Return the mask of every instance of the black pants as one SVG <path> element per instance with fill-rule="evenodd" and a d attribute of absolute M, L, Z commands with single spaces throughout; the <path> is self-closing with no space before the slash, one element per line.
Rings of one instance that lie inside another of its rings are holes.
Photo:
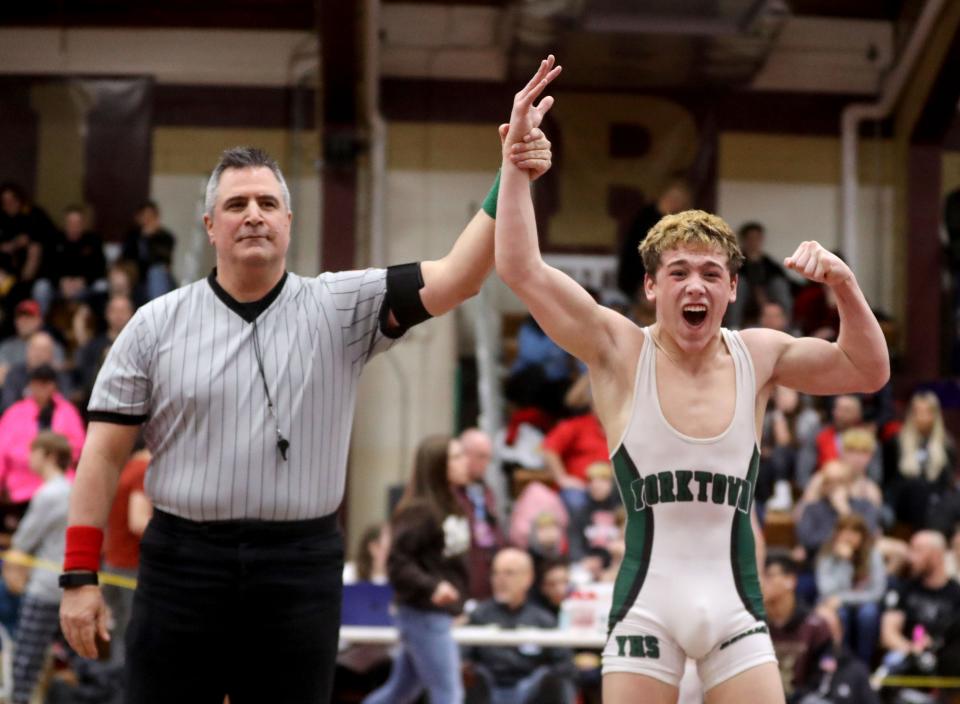
<path fill-rule="evenodd" d="M 198 523 L 157 511 L 142 539 L 139 581 L 126 640 L 126 703 L 131 704 L 221 704 L 228 693 L 232 704 L 327 704 L 330 700 L 339 629 L 342 586 L 343 542 L 334 517 L 292 522 L 234 521 Z"/>

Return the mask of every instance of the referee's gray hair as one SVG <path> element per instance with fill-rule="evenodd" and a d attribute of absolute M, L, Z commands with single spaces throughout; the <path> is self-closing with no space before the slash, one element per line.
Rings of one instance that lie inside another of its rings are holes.
<path fill-rule="evenodd" d="M 290 193 L 278 163 L 265 151 L 256 147 L 238 146 L 226 150 L 222 153 L 219 161 L 213 170 L 207 184 L 205 195 L 205 213 L 212 218 L 221 176 L 225 170 L 263 167 L 269 169 L 277 179 L 280 185 L 284 203 L 288 211 L 292 210 Z"/>

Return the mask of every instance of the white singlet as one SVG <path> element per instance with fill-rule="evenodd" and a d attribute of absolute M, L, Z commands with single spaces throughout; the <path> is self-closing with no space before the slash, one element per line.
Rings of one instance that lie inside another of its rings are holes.
<path fill-rule="evenodd" d="M 759 664 L 777 661 L 766 624 L 758 577 L 750 516 L 759 463 L 755 416 L 756 384 L 752 360 L 739 334 L 722 328 L 722 339 L 733 359 L 736 379 L 736 400 L 733 420 L 723 433 L 707 440 L 682 434 L 668 423 L 660 406 L 656 381 L 656 349 L 649 330 L 644 328 L 645 340 L 638 363 L 632 413 L 612 459 L 627 514 L 625 557 L 617 578 L 609 623 L 609 638 L 603 653 L 603 673 L 626 672 L 646 675 L 675 686 L 680 682 L 687 656 L 695 660 L 705 690 Z"/>

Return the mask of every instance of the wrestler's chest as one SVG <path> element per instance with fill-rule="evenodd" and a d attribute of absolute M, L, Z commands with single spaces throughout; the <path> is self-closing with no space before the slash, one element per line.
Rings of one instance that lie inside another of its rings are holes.
<path fill-rule="evenodd" d="M 737 395 L 735 375 L 731 365 L 731 369 L 720 369 L 710 373 L 692 376 L 669 369 L 657 369 L 658 397 L 661 411 L 667 423 L 679 432 L 692 437 L 709 438 L 722 434 L 732 423 L 736 412 Z"/>

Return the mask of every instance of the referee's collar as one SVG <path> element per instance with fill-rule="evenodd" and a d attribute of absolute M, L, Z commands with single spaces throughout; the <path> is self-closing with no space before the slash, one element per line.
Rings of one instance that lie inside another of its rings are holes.
<path fill-rule="evenodd" d="M 233 311 L 247 322 L 251 323 L 276 300 L 283 288 L 289 273 L 285 270 L 280 280 L 264 297 L 256 301 L 244 302 L 238 301 L 227 292 L 216 279 L 217 270 L 215 266 L 207 278 L 208 283 L 217 297 Z"/>

